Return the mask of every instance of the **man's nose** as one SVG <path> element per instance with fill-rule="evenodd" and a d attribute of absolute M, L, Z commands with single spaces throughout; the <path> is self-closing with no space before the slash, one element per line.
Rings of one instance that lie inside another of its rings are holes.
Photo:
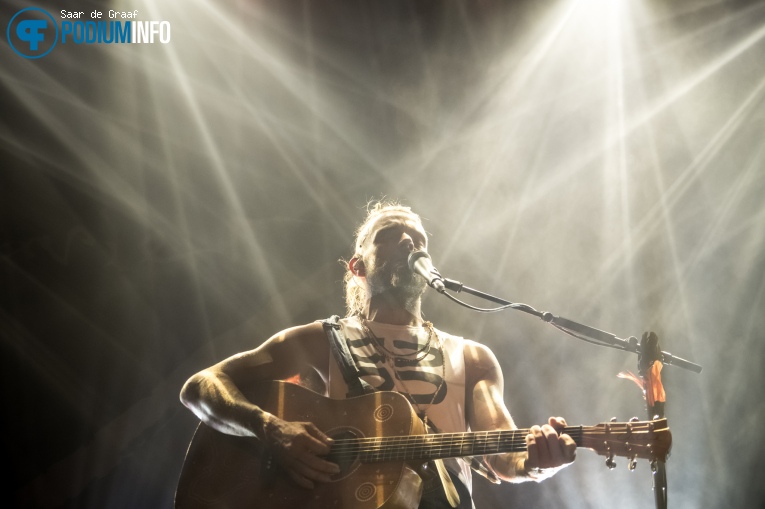
<path fill-rule="evenodd" d="M 415 250 L 414 243 L 412 239 L 407 233 L 403 233 L 401 239 L 399 243 L 399 245 L 405 245 L 407 249 L 407 250 L 411 252 Z"/>

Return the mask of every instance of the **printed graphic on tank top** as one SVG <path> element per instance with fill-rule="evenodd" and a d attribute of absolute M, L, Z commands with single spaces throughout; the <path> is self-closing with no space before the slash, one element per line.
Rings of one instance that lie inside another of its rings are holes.
<path fill-rule="evenodd" d="M 428 423 L 442 433 L 461 432 L 467 431 L 464 403 L 465 399 L 465 371 L 463 353 L 463 338 L 448 334 L 434 328 L 399 326 L 366 321 L 356 317 L 342 318 L 340 324 L 352 355 L 361 373 L 360 377 L 378 391 L 395 391 L 407 396 L 415 411 L 423 417 L 427 417 Z M 348 389 L 335 360 L 331 355 L 330 364 L 329 397 L 344 399 Z M 444 460 L 447 469 L 454 475 L 471 491 L 472 487 L 471 471 L 467 462 L 461 459 Z"/>

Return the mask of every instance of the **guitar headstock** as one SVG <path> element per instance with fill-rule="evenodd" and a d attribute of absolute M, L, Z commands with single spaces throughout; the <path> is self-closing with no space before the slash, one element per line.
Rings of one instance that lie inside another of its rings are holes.
<path fill-rule="evenodd" d="M 616 456 L 630 458 L 630 470 L 635 469 L 635 459 L 643 459 L 665 461 L 669 455 L 672 440 L 671 433 L 665 418 L 649 421 L 611 422 L 602 423 L 590 428 L 582 434 L 582 442 L 581 447 L 592 449 L 598 454 L 608 457 L 606 463 L 612 469 L 615 465 L 612 459 Z"/>

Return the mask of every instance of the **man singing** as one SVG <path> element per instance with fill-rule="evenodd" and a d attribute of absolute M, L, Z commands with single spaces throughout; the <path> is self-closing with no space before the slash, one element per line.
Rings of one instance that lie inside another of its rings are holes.
<path fill-rule="evenodd" d="M 360 373 L 359 378 L 375 390 L 399 392 L 408 398 L 413 408 L 434 433 L 517 429 L 503 400 L 503 374 L 496 358 L 487 346 L 443 332 L 421 318 L 421 299 L 427 284 L 424 278 L 411 271 L 406 261 L 412 251 L 427 251 L 429 241 L 420 219 L 408 206 L 377 202 L 356 232 L 353 256 L 347 264 L 346 283 L 347 317 L 339 321 L 339 336 L 345 341 Z M 181 399 L 205 424 L 225 434 L 258 438 L 298 489 L 312 490 L 318 483 L 329 483 L 340 468 L 326 458 L 333 441 L 311 423 L 287 422 L 259 408 L 244 397 L 240 389 L 263 381 L 299 378 L 302 385 L 331 398 L 345 398 L 349 390 L 322 321 L 280 331 L 256 349 L 233 356 L 191 377 L 182 389 Z M 540 481 L 574 461 L 576 445 L 570 436 L 556 432 L 565 426 L 564 418 L 550 418 L 548 424 L 532 427 L 526 436 L 527 452 L 489 455 L 477 463 L 485 475 L 511 482 Z M 428 470 L 441 470 L 433 488 L 426 482 L 419 508 L 471 507 L 471 462 L 453 458 Z"/>

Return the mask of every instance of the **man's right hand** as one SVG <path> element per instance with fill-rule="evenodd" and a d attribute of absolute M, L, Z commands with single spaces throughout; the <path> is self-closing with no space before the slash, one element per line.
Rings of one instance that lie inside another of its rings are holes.
<path fill-rule="evenodd" d="M 287 471 L 290 476 L 298 485 L 308 489 L 313 489 L 315 481 L 322 482 L 331 482 L 331 475 L 339 473 L 339 466 L 320 457 L 328 455 L 333 441 L 310 422 L 291 422 L 282 420 L 275 416 L 268 414 L 264 419 L 262 440 L 278 464 Z"/>

